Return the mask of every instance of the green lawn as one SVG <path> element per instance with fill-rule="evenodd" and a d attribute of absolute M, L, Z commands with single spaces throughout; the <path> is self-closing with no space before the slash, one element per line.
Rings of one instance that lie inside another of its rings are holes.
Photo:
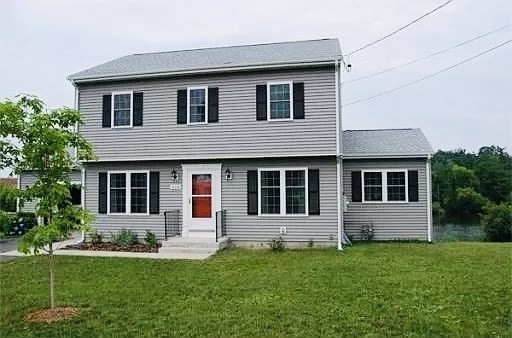
<path fill-rule="evenodd" d="M 58 306 L 78 306 L 83 312 L 73 320 L 58 324 L 28 324 L 21 319 L 27 313 L 48 305 L 46 260 L 43 256 L 0 263 L 0 337 L 120 337 L 209 336 L 214 337 L 237 336 L 253 337 L 290 336 L 316 337 L 355 336 L 379 337 L 388 336 L 431 337 L 512 336 L 512 246 L 508 244 L 467 243 L 417 244 L 400 243 L 356 245 L 341 253 L 333 249 L 292 251 L 276 254 L 269 251 L 235 249 L 224 251 L 205 261 L 173 261 L 71 257 L 57 257 Z"/>

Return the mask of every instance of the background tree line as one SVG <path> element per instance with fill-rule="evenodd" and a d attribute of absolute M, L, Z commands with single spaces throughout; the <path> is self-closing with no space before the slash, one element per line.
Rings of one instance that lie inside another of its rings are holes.
<path fill-rule="evenodd" d="M 484 146 L 475 154 L 462 149 L 447 151 L 439 151 L 433 156 L 432 163 L 433 197 L 433 211 L 435 224 L 441 224 L 448 223 L 470 225 L 483 224 L 486 228 L 486 234 L 489 240 L 510 240 L 512 223 L 512 157 L 502 148 L 498 146 Z"/>

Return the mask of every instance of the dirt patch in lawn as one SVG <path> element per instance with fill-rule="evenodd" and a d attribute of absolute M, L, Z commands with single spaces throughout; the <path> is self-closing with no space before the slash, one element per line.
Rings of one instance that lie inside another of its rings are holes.
<path fill-rule="evenodd" d="M 72 307 L 59 307 L 61 308 L 47 309 L 41 310 L 30 313 L 25 316 L 25 320 L 31 322 L 35 322 L 39 323 L 43 322 L 48 323 L 66 320 L 71 318 L 75 316 L 79 313 L 79 309 Z"/>
<path fill-rule="evenodd" d="M 100 251 L 112 251 L 135 252 L 151 252 L 155 253 L 158 252 L 158 248 L 153 247 L 140 243 L 128 245 L 119 245 L 114 243 L 106 242 L 101 243 L 81 243 L 79 244 L 66 246 L 65 249 L 79 250 Z"/>

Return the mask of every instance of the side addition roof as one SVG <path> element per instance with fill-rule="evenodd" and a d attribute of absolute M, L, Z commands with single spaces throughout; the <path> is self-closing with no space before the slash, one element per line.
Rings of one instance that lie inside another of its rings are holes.
<path fill-rule="evenodd" d="M 77 82 L 94 81 L 132 77 L 142 77 L 203 72 L 235 70 L 241 68 L 251 68 L 278 67 L 288 65 L 328 63 L 332 63 L 341 57 L 341 50 L 337 39 L 312 40 L 251 45 L 160 52 L 128 55 L 79 72 L 69 76 L 68 79 Z"/>
<path fill-rule="evenodd" d="M 388 129 L 366 130 L 347 130 L 343 132 L 343 156 L 346 158 L 382 158 L 405 157 L 426 157 L 434 152 L 432 147 L 421 130 L 419 128 L 409 129 Z"/>

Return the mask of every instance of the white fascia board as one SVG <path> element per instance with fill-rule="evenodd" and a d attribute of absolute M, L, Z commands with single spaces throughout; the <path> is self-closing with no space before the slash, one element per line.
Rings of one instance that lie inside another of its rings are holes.
<path fill-rule="evenodd" d="M 195 69 L 175 71 L 165 72 L 141 73 L 137 73 L 112 76 L 97 76 L 78 78 L 74 78 L 68 77 L 68 80 L 75 84 L 73 85 L 82 83 L 107 81 L 136 79 L 175 76 L 197 74 L 217 73 L 228 72 L 243 71 L 260 70 L 280 68 L 296 68 L 318 66 L 331 65 L 333 64 L 332 59 L 328 61 L 296 62 L 288 63 L 275 63 L 254 65 L 235 67 L 208 68 L 200 69 Z"/>

